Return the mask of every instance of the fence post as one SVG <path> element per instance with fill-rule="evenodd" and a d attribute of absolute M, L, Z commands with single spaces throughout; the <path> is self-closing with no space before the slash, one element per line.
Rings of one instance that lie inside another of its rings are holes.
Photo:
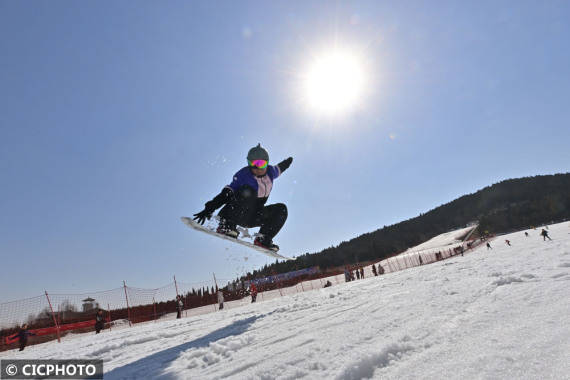
<path fill-rule="evenodd" d="M 174 274 L 174 281 L 176 294 L 176 298 L 178 301 L 178 295 L 179 297 L 177 282 Z"/>
<path fill-rule="evenodd" d="M 55 316 L 51 302 L 47 291 L 45 291 L 46 299 L 47 297 L 48 302 L 52 315 L 53 320 L 56 327 L 57 336 L 59 344 L 61 342 L 60 337 L 60 329 Z"/>
<path fill-rule="evenodd" d="M 111 311 L 109 304 L 108 305 L 108 314 L 109 330 L 111 331 L 112 320 L 111 319 L 111 315 L 110 311 Z"/>
<path fill-rule="evenodd" d="M 125 297 L 126 298 L 127 312 L 127 317 L 129 324 L 130 327 L 132 327 L 130 313 L 129 303 L 128 298 L 127 292 L 126 283 L 127 282 L 123 281 Z"/>
<path fill-rule="evenodd" d="M 153 305 L 154 317 L 155 323 L 157 319 L 156 310 L 156 304 L 154 296 L 153 299 Z"/>

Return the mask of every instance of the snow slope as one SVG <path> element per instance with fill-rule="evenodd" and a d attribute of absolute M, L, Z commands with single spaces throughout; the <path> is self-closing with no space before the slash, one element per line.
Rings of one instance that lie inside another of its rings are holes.
<path fill-rule="evenodd" d="M 433 379 L 570 379 L 570 222 L 549 227 L 553 241 L 543 242 L 538 231 L 530 230 L 530 238 L 520 231 L 490 242 L 494 249 L 488 251 L 484 246 L 466 254 L 432 264 L 318 290 L 293 295 L 208 314 L 135 326 L 94 335 L 76 335 L 59 343 L 53 342 L 30 347 L 21 353 L 14 351 L 0 353 L 0 358 L 103 358 L 105 365 L 105 379 L 133 378 L 252 379 L 361 379 L 366 378 Z M 510 239 L 512 246 L 507 246 L 503 239 Z"/>
<path fill-rule="evenodd" d="M 462 241 L 461 239 L 477 226 L 476 225 L 456 230 L 441 234 L 425 242 L 414 247 L 410 248 L 404 252 L 404 254 L 414 252 L 418 252 L 435 249 L 445 249 L 452 248 L 458 245 L 461 245 Z"/>

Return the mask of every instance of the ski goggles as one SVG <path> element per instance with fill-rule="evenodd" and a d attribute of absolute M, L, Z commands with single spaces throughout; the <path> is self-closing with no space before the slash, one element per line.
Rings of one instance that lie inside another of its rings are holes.
<path fill-rule="evenodd" d="M 267 167 L 268 165 L 268 161 L 266 160 L 248 160 L 249 166 L 251 167 L 255 167 L 261 169 L 263 169 Z"/>

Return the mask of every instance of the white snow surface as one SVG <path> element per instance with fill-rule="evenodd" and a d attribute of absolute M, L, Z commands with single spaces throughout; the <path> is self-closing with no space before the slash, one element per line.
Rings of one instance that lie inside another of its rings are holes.
<path fill-rule="evenodd" d="M 439 235 L 423 243 L 411 248 L 404 252 L 404 254 L 412 252 L 417 252 L 436 249 L 452 248 L 462 243 L 461 239 L 477 226 L 475 225 L 444 233 Z"/>
<path fill-rule="evenodd" d="M 21 353 L 14 350 L 0 353 L 0 359 L 17 358 L 51 359 L 100 358 L 104 360 L 105 379 L 135 378 L 140 379 L 367 379 L 570 379 L 570 222 L 550 226 L 551 241 L 544 241 L 537 230 L 529 230 L 529 238 L 521 231 L 491 241 L 492 250 L 481 247 L 444 261 L 330 287 L 282 297 L 211 313 L 175 320 L 165 320 L 105 331 L 98 335 L 75 334 L 62 340 L 29 347 Z M 512 246 L 507 246 L 503 239 L 510 239 Z"/>

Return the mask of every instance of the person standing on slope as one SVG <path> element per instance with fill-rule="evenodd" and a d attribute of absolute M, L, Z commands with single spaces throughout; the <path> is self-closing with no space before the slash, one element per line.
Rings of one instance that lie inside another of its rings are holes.
<path fill-rule="evenodd" d="M 542 237 L 543 235 L 543 241 L 547 240 L 545 239 L 548 238 L 550 240 L 552 240 L 548 234 L 548 232 L 544 229 L 542 229 L 541 234 Z"/>
<path fill-rule="evenodd" d="M 23 324 L 19 331 L 14 335 L 10 338 L 13 339 L 19 338 L 19 351 L 23 351 L 27 344 L 29 335 L 30 336 L 35 336 L 36 334 L 29 331 L 28 328 L 28 324 Z"/>
<path fill-rule="evenodd" d="M 249 150 L 247 157 L 248 166 L 241 169 L 235 174 L 231 183 L 223 188 L 220 194 L 205 204 L 205 208 L 201 212 L 194 214 L 194 220 L 201 224 L 212 216 L 213 212 L 220 207 L 225 206 L 219 211 L 220 222 L 217 228 L 218 233 L 237 238 L 239 233 L 236 229 L 238 225 L 248 228 L 253 227 L 260 227 L 259 234 L 262 236 L 255 239 L 254 244 L 263 248 L 278 251 L 279 247 L 273 243 L 273 239 L 283 226 L 288 216 L 286 204 L 280 203 L 265 206 L 273 185 L 273 181 L 289 168 L 293 160 L 291 156 L 274 166 L 269 164 L 269 155 L 266 149 L 259 144 Z"/>

